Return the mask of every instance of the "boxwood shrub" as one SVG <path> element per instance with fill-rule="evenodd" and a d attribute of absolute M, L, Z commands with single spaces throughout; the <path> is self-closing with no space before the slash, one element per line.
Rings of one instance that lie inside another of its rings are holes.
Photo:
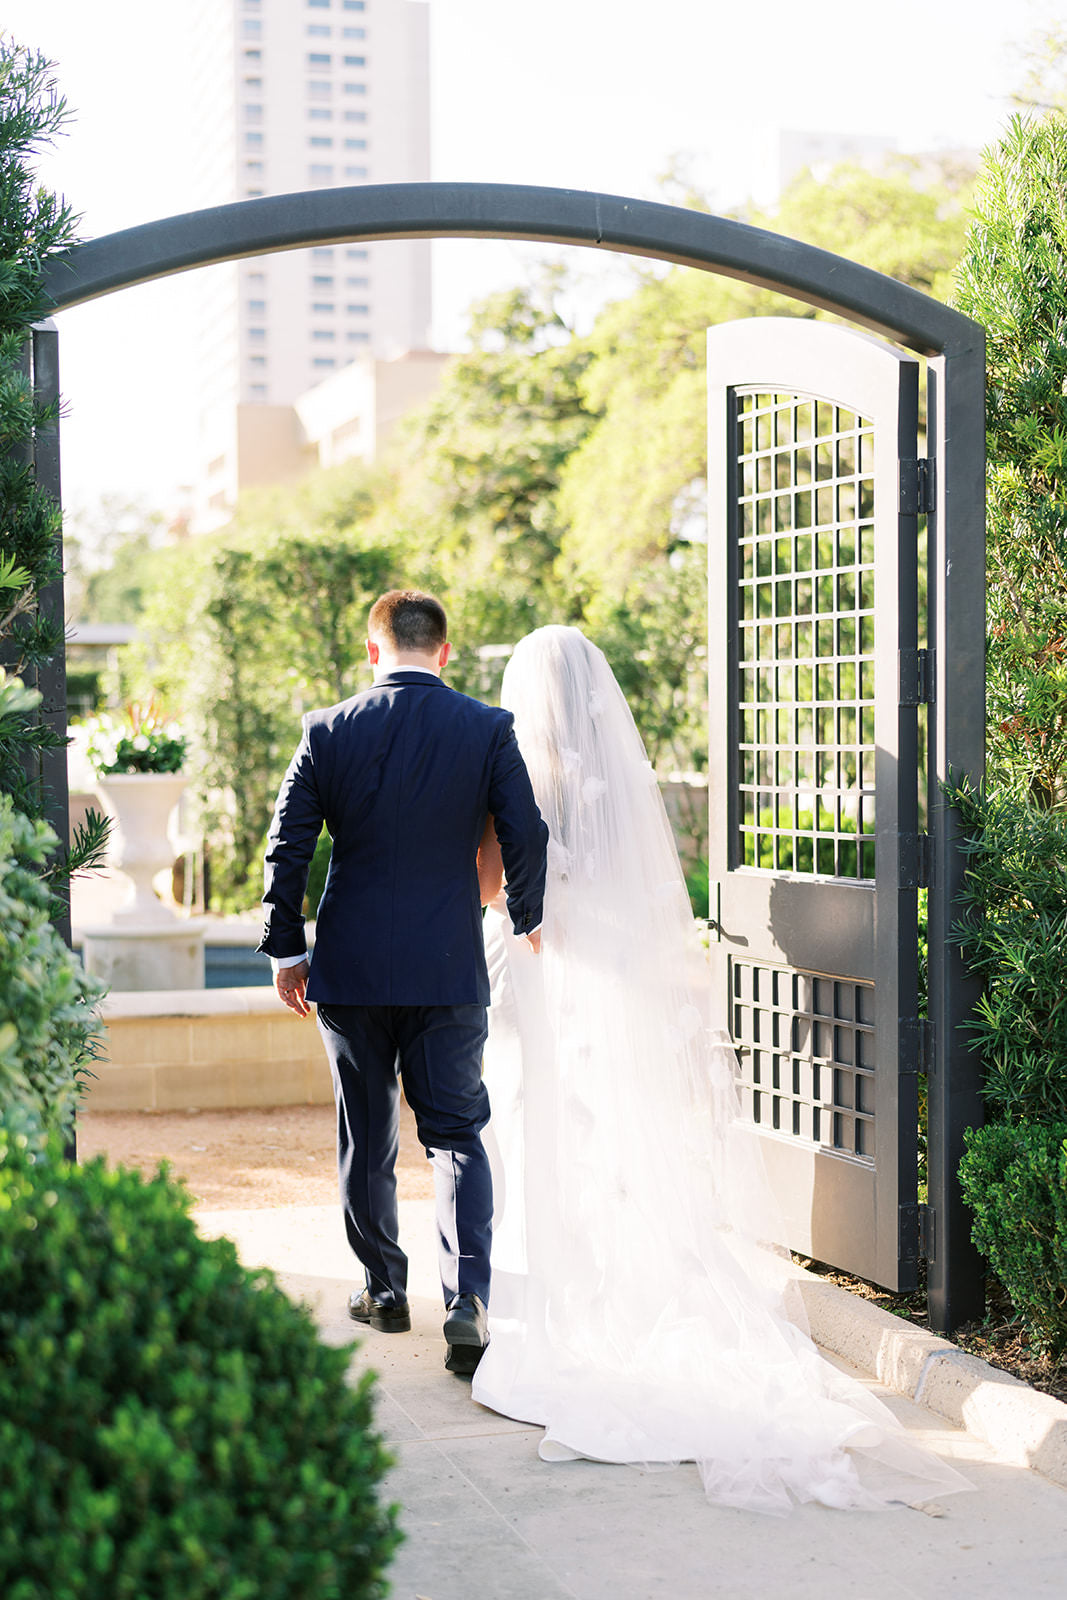
<path fill-rule="evenodd" d="M 1067 1121 L 1046 1125 L 992 1125 L 968 1131 L 960 1175 L 964 1198 L 974 1214 L 973 1236 L 976 1246 L 986 1256 L 1026 1324 L 1036 1346 L 1055 1356 L 1067 1351 Z"/>
<path fill-rule="evenodd" d="M 9 1116 L 0 1128 L 0 1593 L 8 1600 L 369 1600 L 387 1593 L 383 1574 L 398 1538 L 394 1509 L 379 1504 L 378 1488 L 389 1460 L 373 1427 L 371 1377 L 347 1385 L 348 1351 L 320 1343 L 308 1312 L 287 1300 L 269 1273 L 243 1269 L 230 1242 L 201 1240 L 194 1229 L 185 1193 L 161 1174 L 150 1181 L 97 1160 L 80 1167 L 63 1161 L 54 1134 L 47 1146 Z"/>

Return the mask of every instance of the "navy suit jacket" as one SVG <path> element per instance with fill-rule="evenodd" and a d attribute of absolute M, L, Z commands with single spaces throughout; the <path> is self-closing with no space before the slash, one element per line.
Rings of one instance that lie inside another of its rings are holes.
<path fill-rule="evenodd" d="M 330 867 L 319 911 L 307 995 L 314 1002 L 358 1005 L 485 1005 L 489 999 L 476 865 L 478 845 L 488 813 L 493 814 L 506 872 L 508 909 L 517 934 L 541 923 L 548 830 L 541 819 L 508 712 L 465 697 L 431 675 L 398 669 L 344 703 L 306 715 L 300 743 L 282 784 L 270 831 L 265 866 L 265 928 L 259 949 L 274 957 L 296 956 L 306 948 L 301 910 L 311 858 L 324 821 L 332 840 Z"/>

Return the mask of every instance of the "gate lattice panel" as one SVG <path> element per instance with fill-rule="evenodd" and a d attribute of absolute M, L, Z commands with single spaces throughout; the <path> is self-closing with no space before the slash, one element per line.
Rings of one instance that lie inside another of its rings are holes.
<path fill-rule="evenodd" d="M 895 1288 L 913 1284 L 916 1268 L 917 831 L 917 717 L 915 700 L 900 693 L 901 672 L 917 660 L 917 502 L 908 485 L 916 469 L 918 363 L 867 335 L 804 320 L 760 319 L 713 328 L 709 335 L 710 603 L 713 940 L 715 979 L 739 1056 L 743 1108 L 760 1138 L 794 1248 Z"/>

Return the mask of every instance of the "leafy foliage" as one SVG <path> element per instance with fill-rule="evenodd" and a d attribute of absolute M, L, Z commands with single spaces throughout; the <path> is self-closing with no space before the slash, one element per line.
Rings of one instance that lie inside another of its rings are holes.
<path fill-rule="evenodd" d="M 964 1198 L 974 1214 L 973 1237 L 1011 1296 L 1038 1348 L 1056 1357 L 1067 1351 L 1067 1120 L 1048 1125 L 1012 1126 L 996 1124 L 968 1132 L 960 1172 Z"/>
<path fill-rule="evenodd" d="M 1025 797 L 1001 788 L 982 796 L 965 784 L 949 788 L 948 796 L 960 812 L 966 861 L 964 906 L 954 937 L 961 944 L 970 969 L 982 978 L 985 988 L 970 1028 L 983 1064 L 985 1103 L 997 1120 L 1047 1122 L 1067 1120 L 1067 837 L 1067 817 L 1044 810 Z"/>
<path fill-rule="evenodd" d="M 186 767 L 201 799 L 203 821 L 211 840 L 213 881 L 217 904 L 237 904 L 258 899 L 261 859 L 261 845 L 280 781 L 297 741 L 302 711 L 343 699 L 369 678 L 363 673 L 365 621 L 371 602 L 392 580 L 389 553 L 344 519 L 351 514 L 352 492 L 342 476 L 331 479 L 339 527 L 324 514 L 322 485 L 268 498 L 244 516 L 270 514 L 270 523 L 249 527 L 241 522 L 218 537 L 200 539 L 191 551 L 161 552 L 160 579 L 144 613 L 142 632 L 151 644 L 127 651 L 127 689 L 152 681 L 166 702 L 181 705 L 191 753 Z M 313 533 L 293 513 L 311 492 L 319 497 L 320 516 Z"/>
<path fill-rule="evenodd" d="M 105 713 L 91 718 L 85 726 L 87 731 L 86 754 L 98 776 L 145 773 L 166 774 L 179 772 L 186 758 L 188 741 L 178 725 L 168 721 L 155 700 L 144 706 L 131 704 L 120 719 Z"/>
<path fill-rule="evenodd" d="M 73 1118 L 80 1082 L 96 1052 L 100 1024 L 93 1007 L 101 991 L 62 942 L 50 921 L 53 899 L 44 875 L 46 859 L 57 843 L 50 828 L 17 812 L 10 796 L 0 795 L 0 1109 L 16 1104 L 30 1107 L 48 1124 L 66 1128 Z M 0 691 L 0 721 L 5 693 L 10 699 L 10 685 Z"/>
<path fill-rule="evenodd" d="M 1067 121 L 1058 116 L 1033 124 L 1016 117 L 1001 144 L 987 155 L 976 194 L 975 218 L 958 274 L 957 306 L 986 326 L 988 339 L 988 683 L 990 775 L 995 781 L 1025 790 L 1039 805 L 1052 806 L 1067 803 Z"/>
<path fill-rule="evenodd" d="M 0 1126 L 0 1566 L 0 1588 L 8 1600 L 142 1600 L 306 1600 L 375 1600 L 386 1593 L 383 1572 L 398 1540 L 394 1510 L 381 1507 L 376 1494 L 389 1461 L 373 1426 L 371 1375 L 349 1388 L 345 1380 L 349 1351 L 319 1343 L 309 1311 L 288 1301 L 267 1272 L 252 1273 L 239 1264 L 231 1242 L 201 1240 L 188 1213 L 189 1198 L 162 1174 L 147 1183 L 131 1171 L 108 1172 L 100 1159 L 74 1167 L 24 1132 Z"/>

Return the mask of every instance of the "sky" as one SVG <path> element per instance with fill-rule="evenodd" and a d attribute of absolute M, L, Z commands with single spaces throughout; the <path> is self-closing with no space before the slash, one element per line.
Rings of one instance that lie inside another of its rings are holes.
<path fill-rule="evenodd" d="M 1035 30 L 1067 17 L 1065 0 L 823 0 L 817 9 L 789 0 L 654 0 L 425 0 L 431 11 L 432 176 L 436 180 L 527 183 L 660 198 L 659 179 L 677 161 L 719 210 L 775 196 L 779 133 L 800 130 L 890 137 L 904 150 L 983 147 L 995 140 L 1009 113 L 1007 96 L 1024 75 L 1020 51 Z M 189 41 L 181 24 L 188 0 L 161 6 L 129 0 L 4 0 L 0 24 L 16 41 L 39 49 L 56 62 L 60 86 L 74 113 L 69 132 L 36 163 L 41 180 L 64 194 L 81 217 L 84 238 L 199 206 L 180 131 L 188 116 Z M 194 461 L 197 408 L 189 274 L 124 292 L 60 315 L 61 376 L 67 407 L 62 443 L 65 503 L 89 509 L 107 492 L 171 509 Z M 450 240 L 434 244 L 434 343 L 443 350 L 461 347 L 469 303 L 490 290 L 524 281 L 538 261 L 561 251 L 509 242 Z M 624 288 L 621 265 L 575 248 L 589 303 Z"/>

